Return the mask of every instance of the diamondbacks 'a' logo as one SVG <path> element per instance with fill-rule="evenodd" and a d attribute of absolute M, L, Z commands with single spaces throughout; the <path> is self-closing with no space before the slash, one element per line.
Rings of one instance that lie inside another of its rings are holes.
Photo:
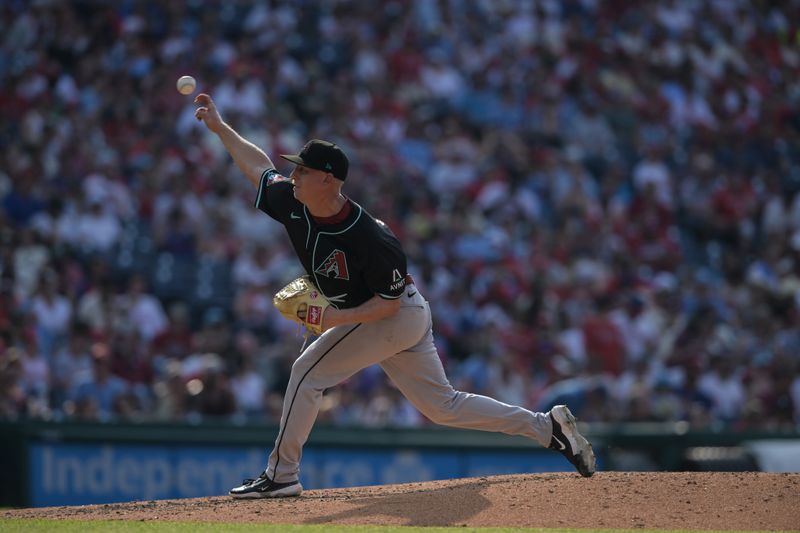
<path fill-rule="evenodd" d="M 315 271 L 317 273 L 329 277 L 346 280 L 349 280 L 349 274 L 346 261 L 346 256 L 341 250 L 335 249 L 322 263 Z"/>

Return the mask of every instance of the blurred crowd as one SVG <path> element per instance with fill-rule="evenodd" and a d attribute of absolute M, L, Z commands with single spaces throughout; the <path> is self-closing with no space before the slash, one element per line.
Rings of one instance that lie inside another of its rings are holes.
<path fill-rule="evenodd" d="M 796 428 L 800 422 L 800 1 L 755 0 L 474 0 L 167 2 L 141 0 L 7 1 L 0 3 L 0 376 L 0 419 L 162 420 L 197 421 L 217 416 L 242 421 L 277 421 L 289 371 L 303 341 L 297 329 L 273 310 L 271 295 L 301 271 L 281 227 L 253 208 L 255 193 L 214 137 L 195 121 L 193 101 L 174 90 L 177 77 L 191 73 L 235 129 L 270 154 L 295 153 L 309 137 L 335 140 L 351 157 L 346 194 L 389 225 L 404 244 L 416 282 L 432 305 L 437 346 L 454 387 L 541 411 L 565 401 L 584 422 L 687 421 L 692 427 L 771 430 Z M 417 426 L 429 423 L 407 403 L 377 367 L 369 367 L 326 393 L 320 420 L 337 425 Z"/>

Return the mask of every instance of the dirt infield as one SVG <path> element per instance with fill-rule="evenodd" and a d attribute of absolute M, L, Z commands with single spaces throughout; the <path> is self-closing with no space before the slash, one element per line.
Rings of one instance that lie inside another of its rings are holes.
<path fill-rule="evenodd" d="M 33 509 L 22 509 L 0 512 L 2 518 L 101 519 L 221 522 L 318 524 L 351 524 L 486 527 L 490 526 L 578 528 L 760 530 L 800 530 L 800 474 L 740 473 L 645 473 L 602 472 L 587 480 L 572 474 L 533 474 L 475 478 L 396 485 L 306 491 L 299 498 L 272 500 L 234 500 L 224 497 Z"/>

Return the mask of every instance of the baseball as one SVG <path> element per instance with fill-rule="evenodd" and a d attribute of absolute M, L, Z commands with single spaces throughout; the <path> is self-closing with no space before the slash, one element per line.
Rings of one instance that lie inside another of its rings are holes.
<path fill-rule="evenodd" d="M 191 76 L 186 75 L 179 78 L 176 84 L 177 89 L 181 94 L 185 95 L 189 95 L 193 93 L 196 87 L 196 80 Z"/>

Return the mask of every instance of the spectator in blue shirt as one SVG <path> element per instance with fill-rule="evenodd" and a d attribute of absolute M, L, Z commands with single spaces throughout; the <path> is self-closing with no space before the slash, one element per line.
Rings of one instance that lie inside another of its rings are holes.
<path fill-rule="evenodd" d="M 86 380 L 75 385 L 70 396 L 75 405 L 84 405 L 88 402 L 94 405 L 94 409 L 87 409 L 88 412 L 93 412 L 96 408 L 96 417 L 101 420 L 106 420 L 114 416 L 114 406 L 117 399 L 129 391 L 129 383 L 111 373 L 111 354 L 108 345 L 103 343 L 95 343 L 91 349 L 93 368 L 92 375 Z"/>

